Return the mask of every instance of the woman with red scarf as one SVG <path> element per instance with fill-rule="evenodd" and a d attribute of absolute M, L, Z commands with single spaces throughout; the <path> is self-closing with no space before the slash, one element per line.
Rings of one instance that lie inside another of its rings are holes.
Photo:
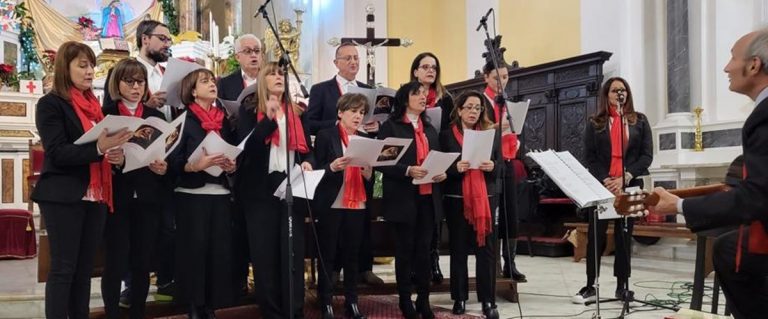
<path fill-rule="evenodd" d="M 187 109 L 185 122 L 178 146 L 169 157 L 169 167 L 176 178 L 175 199 L 176 211 L 177 297 L 179 302 L 188 306 L 189 318 L 214 318 L 214 309 L 230 305 L 233 299 L 231 255 L 231 193 L 228 177 L 235 172 L 236 167 L 235 160 L 219 153 L 209 153 L 203 148 L 203 155 L 191 162 L 189 158 L 208 134 L 217 134 L 226 142 L 234 144 L 236 138 L 222 107 L 216 105 L 217 91 L 214 74 L 205 68 L 191 72 L 182 79 L 180 87 L 181 100 Z M 224 172 L 217 176 L 209 174 L 205 169 L 218 166 Z"/>
<path fill-rule="evenodd" d="M 585 132 L 585 163 L 591 174 L 605 185 L 608 190 L 615 194 L 621 193 L 625 187 L 637 186 L 643 188 L 643 181 L 638 177 L 649 174 L 648 169 L 653 159 L 652 134 L 647 118 L 644 114 L 634 111 L 633 96 L 629 86 L 623 78 L 615 77 L 607 80 L 602 86 L 598 99 L 597 114 L 591 117 Z M 600 258 L 605 247 L 606 233 L 609 220 L 599 220 L 595 223 L 593 213 L 588 212 L 589 222 L 587 248 L 587 285 L 571 298 L 573 303 L 582 303 L 595 299 L 596 292 L 594 286 L 596 275 L 595 263 L 600 264 Z M 617 277 L 616 298 L 622 298 L 633 295 L 627 286 L 631 270 L 630 258 L 633 226 L 633 218 L 614 220 L 615 259 L 613 275 Z M 623 137 L 618 107 L 620 99 L 623 99 Z M 597 235 L 597 247 L 599 253 L 595 261 L 595 230 Z M 623 231 L 626 222 L 627 233 Z"/>
<path fill-rule="evenodd" d="M 45 295 L 45 312 L 47 318 L 88 318 L 89 310 L 91 278 L 94 256 L 102 238 L 107 214 L 114 211 L 112 191 L 112 165 L 124 163 L 124 157 L 120 146 L 131 138 L 132 132 L 122 130 L 108 137 L 106 130 L 102 132 L 96 141 L 77 145 L 73 143 L 104 118 L 101 107 L 92 90 L 96 58 L 91 48 L 82 43 L 70 41 L 60 45 L 54 67 L 55 75 L 52 91 L 41 98 L 36 105 L 36 125 L 45 151 L 42 173 L 30 198 L 38 204 L 47 228 L 50 251 L 50 265 Z"/>
<path fill-rule="evenodd" d="M 107 318 L 120 318 L 119 304 L 121 280 L 129 270 L 132 288 L 130 314 L 130 318 L 144 318 L 145 303 L 149 286 L 150 258 L 159 228 L 162 206 L 162 179 L 166 172 L 167 165 L 164 159 L 157 159 L 146 167 L 123 173 L 123 165 L 115 165 L 113 171 L 113 188 L 115 212 L 107 217 L 105 235 L 105 266 L 101 286 L 102 294 Z M 107 85 L 107 93 L 118 103 L 103 109 L 104 114 L 139 117 L 144 119 L 154 117 L 161 121 L 166 121 L 162 112 L 142 105 L 147 96 L 147 75 L 146 68 L 134 58 L 126 58 L 118 62 L 112 70 L 112 75 Z"/>
<path fill-rule="evenodd" d="M 438 134 L 425 115 L 426 105 L 426 93 L 419 82 L 413 81 L 401 86 L 395 96 L 395 107 L 388 120 L 382 124 L 378 138 L 383 139 L 390 137 L 412 139 L 412 142 L 396 165 L 376 168 L 383 173 L 383 216 L 390 223 L 395 240 L 395 268 L 400 310 L 405 318 L 435 318 L 429 302 L 430 274 L 430 259 L 429 254 L 433 231 L 436 223 L 442 219 L 442 195 L 440 183 L 446 178 L 445 172 L 432 178 L 432 183 L 413 185 L 412 181 L 424 178 L 429 172 L 421 166 L 430 150 L 440 150 Z M 411 297 L 415 283 L 417 296 L 415 307 Z"/>
<path fill-rule="evenodd" d="M 508 73 L 508 65 L 502 60 L 497 71 L 492 62 L 487 62 L 483 69 L 486 86 L 484 94 L 489 106 L 488 116 L 497 128 L 500 122 L 502 129 L 501 145 L 504 174 L 501 187 L 504 195 L 499 202 L 499 226 L 498 230 L 502 245 L 501 251 L 504 261 L 502 272 L 503 277 L 512 279 L 518 282 L 527 282 L 526 276 L 517 269 L 515 261 L 519 221 L 520 216 L 526 215 L 531 210 L 531 206 L 536 204 L 529 201 L 530 187 L 524 182 L 527 176 L 527 172 L 523 161 L 525 149 L 522 138 L 517 135 L 522 132 L 512 132 L 506 113 L 506 109 L 497 99 L 507 84 L 509 78 Z"/>
<path fill-rule="evenodd" d="M 491 159 L 482 163 L 478 168 L 469 169 L 469 162 L 459 160 L 447 170 L 448 178 L 444 186 L 444 201 L 446 218 L 448 222 L 450 243 L 451 263 L 450 269 L 451 297 L 454 301 L 453 313 L 459 315 L 465 313 L 468 296 L 468 281 L 467 258 L 469 250 L 474 249 L 476 258 L 477 295 L 485 318 L 499 318 L 495 303 L 495 260 L 496 238 L 495 211 L 498 202 L 495 196 L 495 167 L 496 153 L 492 152 Z M 480 131 L 490 129 L 494 126 L 487 116 L 488 107 L 482 94 L 476 91 L 469 91 L 460 95 L 457 100 L 457 106 L 452 113 L 452 122 L 448 130 L 444 130 L 440 135 L 441 146 L 445 152 L 462 152 L 464 131 L 468 129 Z"/>
<path fill-rule="evenodd" d="M 411 81 L 418 81 L 422 86 L 427 95 L 426 108 L 439 108 L 442 110 L 440 123 L 432 123 L 436 125 L 440 124 L 441 131 L 449 128 L 449 124 L 451 121 L 450 115 L 454 108 L 454 103 L 452 97 L 442 84 L 440 78 L 440 63 L 437 57 L 431 52 L 424 52 L 417 55 L 414 59 L 411 66 Z M 441 283 L 443 279 L 443 275 L 439 263 L 439 254 L 438 245 L 441 237 L 442 223 L 437 223 L 433 232 L 430 255 L 431 261 L 432 281 L 436 283 Z"/>
<path fill-rule="evenodd" d="M 319 281 L 318 292 L 323 319 L 333 319 L 333 309 L 331 305 L 333 285 L 330 276 L 335 262 L 341 263 L 347 274 L 358 274 L 358 261 L 357 257 L 363 238 L 363 229 L 367 221 L 365 212 L 368 195 L 367 191 L 372 185 L 371 177 L 372 169 L 368 167 L 358 167 L 348 166 L 350 160 L 344 154 L 351 137 L 360 134 L 358 130 L 368 108 L 368 101 L 363 94 L 344 94 L 339 100 L 337 106 L 339 119 L 337 126 L 319 131 L 315 143 L 315 154 L 318 166 L 326 171 L 315 195 L 314 205 L 317 209 L 318 237 L 320 252 L 323 258 L 319 268 Z M 344 276 L 345 304 L 345 313 L 347 317 L 357 319 L 366 318 L 359 311 L 357 303 L 357 276 Z M 343 256 L 344 260 L 335 261 L 337 255 Z M 343 250 L 342 255 L 336 252 L 337 246 Z"/>
<path fill-rule="evenodd" d="M 300 108 L 284 98 L 285 82 L 281 67 L 275 62 L 269 62 L 259 72 L 257 92 L 245 99 L 239 110 L 237 129 L 239 138 L 246 144 L 239 160 L 240 168 L 236 177 L 236 198 L 245 215 L 251 260 L 254 268 L 254 280 L 260 312 L 264 318 L 289 318 L 289 305 L 293 305 L 295 318 L 303 318 L 304 290 L 303 266 L 304 260 L 304 214 L 299 213 L 305 201 L 297 199 L 294 206 L 292 239 L 294 252 L 288 252 L 285 239 L 288 225 L 285 216 L 285 202 L 272 194 L 286 178 L 289 159 L 292 166 L 300 164 L 301 169 L 307 171 L 312 170 L 314 161 L 309 136 L 304 129 L 300 117 Z M 293 296 L 287 296 L 288 276 L 293 276 Z M 285 256 L 293 255 L 294 269 L 288 269 Z"/>

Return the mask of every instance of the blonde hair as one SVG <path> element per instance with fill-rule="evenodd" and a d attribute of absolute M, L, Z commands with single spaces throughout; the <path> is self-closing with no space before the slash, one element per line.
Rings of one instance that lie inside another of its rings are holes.
<path fill-rule="evenodd" d="M 256 102 L 255 113 L 266 113 L 266 104 L 269 99 L 270 94 L 266 80 L 266 76 L 274 73 L 280 76 L 283 76 L 283 71 L 277 62 L 268 62 L 261 69 L 258 76 L 258 84 L 256 95 Z M 305 111 L 300 106 L 291 102 L 295 114 L 300 116 Z M 282 104 L 285 95 L 280 93 L 279 100 Z M 289 83 L 284 83 L 284 87 L 288 87 Z"/>

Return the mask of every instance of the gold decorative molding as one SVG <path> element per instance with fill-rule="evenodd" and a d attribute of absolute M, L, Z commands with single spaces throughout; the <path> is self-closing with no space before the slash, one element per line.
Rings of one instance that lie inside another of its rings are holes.
<path fill-rule="evenodd" d="M 0 171 L 2 175 L 1 180 L 1 184 L 2 193 L 1 197 L 2 203 L 14 203 L 14 159 L 2 159 L 0 162 Z"/>
<path fill-rule="evenodd" d="M 30 166 L 29 159 L 22 159 L 22 200 L 24 203 L 28 203 L 29 199 L 29 195 L 28 179 L 27 179 L 30 174 Z"/>
<path fill-rule="evenodd" d="M 27 104 L 23 102 L 16 102 L 0 101 L 0 116 L 26 117 L 27 113 L 26 110 Z"/>
<path fill-rule="evenodd" d="M 35 137 L 33 133 L 31 131 L 27 130 L 10 130 L 0 129 L 0 137 L 6 137 L 27 138 L 33 138 Z"/>

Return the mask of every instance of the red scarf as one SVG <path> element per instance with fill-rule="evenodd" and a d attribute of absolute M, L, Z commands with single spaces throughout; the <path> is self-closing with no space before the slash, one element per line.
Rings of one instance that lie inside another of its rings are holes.
<path fill-rule="evenodd" d="M 353 209 L 357 209 L 361 207 L 361 204 L 365 202 L 367 198 L 363 182 L 362 169 L 361 167 L 356 167 L 348 166 L 344 172 L 344 188 L 342 198 L 342 207 Z M 339 132 L 342 142 L 345 147 L 347 147 L 349 143 L 349 135 L 339 122 L 338 126 Z"/>
<path fill-rule="evenodd" d="M 309 152 L 309 148 L 306 141 L 302 123 L 298 115 L 293 110 L 290 114 L 290 118 L 288 122 L 289 135 L 288 148 L 291 151 L 297 151 L 302 154 L 305 154 Z M 276 129 L 265 141 L 266 144 L 271 143 L 276 146 L 280 145 L 279 131 Z M 257 115 L 257 121 L 261 121 L 265 116 L 263 112 L 259 112 Z M 283 107 L 284 114 L 288 117 L 287 106 L 284 102 Z"/>
<path fill-rule="evenodd" d="M 432 108 L 436 106 L 437 100 L 437 94 L 436 89 L 432 88 L 430 88 L 427 95 L 426 100 L 427 109 L 428 108 Z"/>
<path fill-rule="evenodd" d="M 622 160 L 623 156 L 621 135 L 622 127 L 620 117 L 615 107 L 609 105 L 609 113 L 613 123 L 610 128 L 611 152 L 611 158 L 609 176 L 614 177 L 623 177 L 623 165 Z M 627 139 L 624 135 L 624 145 L 626 149 Z"/>
<path fill-rule="evenodd" d="M 485 239 L 491 230 L 491 214 L 484 173 L 478 169 L 469 169 L 464 175 L 462 182 L 463 203 L 465 219 L 474 227 L 478 246 L 481 247 L 485 245 Z M 459 145 L 463 147 L 463 134 L 459 129 L 457 125 L 452 125 L 453 134 Z"/>
<path fill-rule="evenodd" d="M 414 138 L 416 146 L 416 165 L 421 165 L 426 158 L 429 151 L 429 143 L 424 130 L 424 126 L 420 116 L 417 123 L 419 128 L 414 128 Z M 427 195 L 432 194 L 432 183 L 419 185 L 419 195 Z M 410 120 L 405 113 L 403 117 L 403 122 L 408 124 L 412 124 Z"/>
<path fill-rule="evenodd" d="M 200 120 L 202 128 L 206 131 L 206 135 L 209 132 L 213 132 L 220 135 L 220 130 L 222 129 L 224 116 L 224 112 L 220 109 L 212 105 L 206 110 L 196 103 L 191 103 L 188 107 L 191 112 Z"/>
<path fill-rule="evenodd" d="M 120 115 L 125 116 L 134 116 L 138 118 L 142 118 L 143 114 L 143 105 L 140 101 L 137 105 L 137 109 L 136 107 L 134 114 L 131 114 L 130 110 L 126 107 L 122 100 L 121 100 L 117 102 L 118 108 L 118 110 Z"/>
<path fill-rule="evenodd" d="M 89 163 L 90 178 L 88 187 L 86 197 L 94 199 L 99 202 L 106 203 L 110 212 L 113 212 L 112 183 L 111 165 L 105 156 L 101 161 Z M 85 133 L 92 128 L 94 124 L 100 122 L 104 117 L 99 103 L 92 90 L 88 90 L 84 92 L 72 87 L 69 91 L 72 106 L 83 127 Z"/>
<path fill-rule="evenodd" d="M 515 133 L 510 134 L 502 135 L 502 156 L 505 161 L 514 160 L 516 157 L 518 141 L 518 137 Z M 496 123 L 501 123 L 505 113 L 506 113 L 506 109 L 503 105 L 499 105 L 495 102 L 496 92 L 489 87 L 486 87 L 485 94 L 490 98 L 491 102 L 494 106 L 493 108 L 496 121 Z"/>
<path fill-rule="evenodd" d="M 761 221 L 753 221 L 749 226 L 749 234 L 748 247 L 747 249 L 748 253 L 757 254 L 768 254 L 768 235 L 765 230 Z M 737 251 L 735 260 L 736 266 L 736 272 L 739 272 L 742 255 L 742 250 L 743 233 L 745 229 L 745 225 L 741 225 L 739 229 L 737 245 Z M 743 167 L 743 179 L 747 179 L 747 168 L 745 164 Z"/>

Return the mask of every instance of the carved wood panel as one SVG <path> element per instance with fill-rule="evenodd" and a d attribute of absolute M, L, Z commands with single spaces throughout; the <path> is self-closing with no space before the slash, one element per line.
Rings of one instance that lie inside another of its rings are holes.
<path fill-rule="evenodd" d="M 1 196 L 2 203 L 14 203 L 14 159 L 2 159 L 0 162 L 0 172 L 2 173 L 1 184 L 2 195 Z"/>
<path fill-rule="evenodd" d="M 584 152 L 584 142 L 583 138 L 586 127 L 588 115 L 586 102 L 560 105 L 558 117 L 558 145 L 557 149 L 561 151 L 570 151 L 579 161 L 583 160 Z"/>

